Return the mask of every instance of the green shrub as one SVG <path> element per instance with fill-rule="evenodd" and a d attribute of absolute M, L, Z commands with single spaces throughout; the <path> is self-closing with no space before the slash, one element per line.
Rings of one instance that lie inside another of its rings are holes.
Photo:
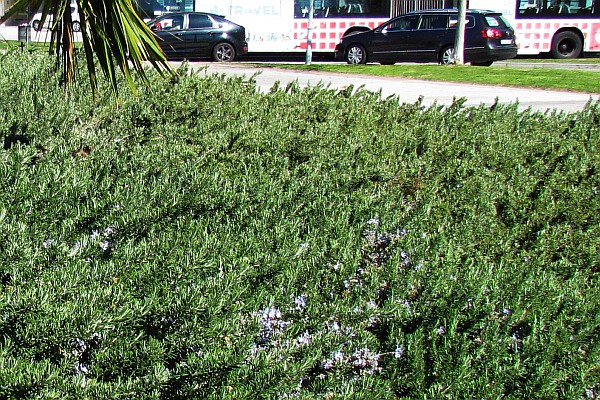
<path fill-rule="evenodd" d="M 153 86 L 134 99 L 124 90 L 118 102 L 109 96 L 93 100 L 84 85 L 65 90 L 45 57 L 9 54 L 0 58 L 0 133 L 5 147 L 0 152 L 0 397 L 7 398 L 529 398 L 594 398 L 600 393 L 599 300 L 599 109 L 597 103 L 576 114 L 519 112 L 514 104 L 465 108 L 461 99 L 449 107 L 406 104 L 355 88 L 339 91 L 321 87 L 301 89 L 293 84 L 261 95 L 249 80 L 215 75 L 207 78 L 183 68 L 170 80 L 153 77 Z"/>

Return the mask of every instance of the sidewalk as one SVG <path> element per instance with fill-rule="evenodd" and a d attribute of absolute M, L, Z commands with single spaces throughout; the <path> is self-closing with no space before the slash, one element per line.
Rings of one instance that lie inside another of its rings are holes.
<path fill-rule="evenodd" d="M 19 40 L 18 35 L 18 26 L 0 26 L 0 41 L 15 41 Z M 37 31 L 30 27 L 30 34 L 31 42 L 50 42 L 50 30 L 44 29 Z M 76 31 L 74 36 L 76 41 L 81 40 L 81 34 Z"/>
<path fill-rule="evenodd" d="M 18 27 L 16 26 L 0 26 L 0 41 L 9 40 L 18 40 Z"/>

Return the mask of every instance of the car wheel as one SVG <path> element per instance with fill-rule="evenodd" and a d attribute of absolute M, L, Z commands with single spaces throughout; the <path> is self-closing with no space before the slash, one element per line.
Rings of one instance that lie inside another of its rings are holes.
<path fill-rule="evenodd" d="M 439 59 L 439 63 L 443 65 L 448 65 L 453 63 L 454 61 L 454 47 L 450 46 L 447 46 L 441 51 Z"/>
<path fill-rule="evenodd" d="M 565 31 L 559 33 L 555 35 L 552 42 L 551 51 L 553 57 L 557 59 L 569 59 L 578 58 L 581 53 L 583 44 L 581 39 L 576 33 L 569 31 Z"/>
<path fill-rule="evenodd" d="M 352 44 L 348 49 L 346 53 L 346 60 L 348 64 L 365 64 L 367 61 L 366 50 L 362 45 L 356 44 Z"/>
<path fill-rule="evenodd" d="M 487 61 L 485 62 L 471 62 L 471 65 L 474 66 L 485 66 L 483 67 L 491 66 L 493 63 L 493 61 Z"/>
<path fill-rule="evenodd" d="M 36 20 L 32 21 L 32 27 L 35 31 L 39 31 L 41 28 L 40 22 L 39 20 Z"/>
<path fill-rule="evenodd" d="M 216 45 L 213 50 L 212 57 L 214 61 L 219 62 L 230 62 L 234 60 L 235 56 L 235 51 L 234 47 L 230 44 L 225 42 L 223 42 Z"/>
<path fill-rule="evenodd" d="M 73 21 L 72 24 L 72 28 L 74 32 L 80 32 L 81 30 L 81 25 L 79 21 Z"/>

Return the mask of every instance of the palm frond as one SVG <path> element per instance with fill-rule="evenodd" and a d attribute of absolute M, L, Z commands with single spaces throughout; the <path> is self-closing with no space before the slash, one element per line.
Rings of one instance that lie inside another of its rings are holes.
<path fill-rule="evenodd" d="M 149 62 L 153 68 L 163 75 L 171 70 L 152 32 L 136 12 L 131 0 L 76 0 L 78 8 L 83 44 L 91 87 L 93 91 L 97 92 L 96 62 L 117 93 L 117 82 L 116 71 L 118 67 L 125 77 L 131 89 L 135 94 L 136 88 L 132 72 L 137 72 L 145 84 L 149 82 L 144 70 L 145 62 Z M 63 68 L 65 82 L 70 83 L 75 77 L 74 37 L 70 7 L 71 0 L 17 0 L 0 21 L 3 22 L 17 13 L 26 9 L 40 10 L 42 14 L 41 24 L 52 15 L 50 51 L 56 51 L 57 59 Z"/>

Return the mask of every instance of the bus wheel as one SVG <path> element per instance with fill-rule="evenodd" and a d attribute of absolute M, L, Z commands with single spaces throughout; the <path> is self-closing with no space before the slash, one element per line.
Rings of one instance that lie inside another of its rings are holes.
<path fill-rule="evenodd" d="M 348 64 L 365 64 L 367 60 L 366 51 L 364 47 L 358 44 L 352 44 L 348 49 L 346 53 L 346 60 Z"/>
<path fill-rule="evenodd" d="M 568 59 L 577 58 L 580 56 L 583 46 L 581 38 L 575 33 L 571 31 L 564 31 L 555 35 L 552 42 L 551 51 L 553 58 L 558 59 Z"/>
<path fill-rule="evenodd" d="M 230 44 L 226 42 L 223 42 L 216 45 L 213 50 L 213 60 L 217 62 L 230 62 L 234 60 L 235 56 L 235 51 L 234 47 Z"/>

